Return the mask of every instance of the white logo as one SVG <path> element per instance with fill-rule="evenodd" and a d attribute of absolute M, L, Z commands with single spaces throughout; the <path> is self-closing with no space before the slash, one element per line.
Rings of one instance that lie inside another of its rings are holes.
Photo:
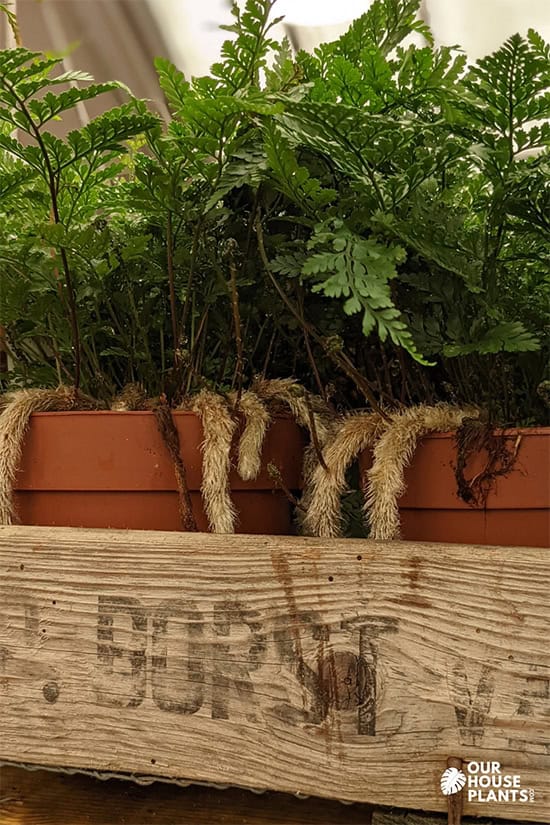
<path fill-rule="evenodd" d="M 522 788 L 520 775 L 504 773 L 500 762 L 495 761 L 487 762 L 466 761 L 465 772 L 454 767 L 449 767 L 442 774 L 440 784 L 443 795 L 449 796 L 457 793 L 467 786 L 467 802 L 489 803 L 500 802 L 518 802 L 522 803 L 535 801 L 535 793 L 533 788 Z"/>
<path fill-rule="evenodd" d="M 467 779 L 464 772 L 454 767 L 449 767 L 442 774 L 440 783 L 442 792 L 445 796 L 452 795 L 460 791 L 465 786 Z"/>

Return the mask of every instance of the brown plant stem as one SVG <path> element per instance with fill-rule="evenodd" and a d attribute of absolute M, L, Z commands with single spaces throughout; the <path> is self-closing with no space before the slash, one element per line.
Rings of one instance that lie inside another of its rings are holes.
<path fill-rule="evenodd" d="M 273 480 L 283 493 L 291 505 L 305 512 L 305 509 L 289 489 L 284 482 L 280 468 L 272 463 L 268 463 L 267 469 L 269 477 Z"/>
<path fill-rule="evenodd" d="M 241 323 L 237 282 L 237 271 L 234 257 L 233 242 L 229 249 L 230 288 L 234 330 L 236 343 L 237 357 L 233 380 L 236 385 L 237 392 L 235 402 L 235 409 L 239 409 L 243 386 L 243 378 L 244 366 L 243 347 Z"/>
<path fill-rule="evenodd" d="M 189 368 L 188 372 L 185 393 L 189 392 L 194 375 L 200 371 L 200 354 L 199 349 L 206 324 L 209 314 L 210 308 L 207 306 L 202 315 L 196 332 L 194 338 L 191 350 L 188 357 Z"/>
<path fill-rule="evenodd" d="M 326 392 L 321 380 L 318 368 L 312 350 L 307 329 L 303 329 L 304 340 L 306 351 L 320 395 L 327 402 Z M 302 322 L 304 320 L 303 293 L 300 290 L 299 303 L 299 310 L 302 317 Z"/>
<path fill-rule="evenodd" d="M 179 496 L 179 512 L 183 531 L 196 532 L 197 526 L 193 515 L 191 501 L 186 479 L 186 471 L 181 457 L 179 437 L 166 396 L 161 396 L 160 402 L 153 407 L 158 430 L 169 453 L 173 463 Z"/>
<path fill-rule="evenodd" d="M 8 370 L 8 352 L 7 347 L 6 332 L 5 327 L 0 325 L 0 373 L 6 373 Z"/>
<path fill-rule="evenodd" d="M 278 283 L 271 270 L 270 264 L 266 253 L 260 217 L 258 214 L 256 221 L 256 229 L 259 253 L 266 273 L 282 301 L 304 330 L 309 334 L 311 338 L 319 343 L 332 361 L 349 377 L 369 402 L 374 410 L 387 421 L 391 420 L 387 414 L 379 405 L 369 385 L 345 353 L 340 350 L 334 350 L 327 346 L 327 342 L 314 326 L 303 318 Z"/>
<path fill-rule="evenodd" d="M 176 372 L 178 368 L 178 350 L 179 344 L 178 335 L 177 312 L 174 269 L 173 258 L 173 238 L 172 215 L 169 211 L 167 219 L 166 239 L 167 253 L 167 270 L 169 286 L 169 295 L 171 319 L 174 353 L 173 357 L 174 371 Z"/>
<path fill-rule="evenodd" d="M 24 101 L 17 93 L 13 85 L 4 78 L 3 82 L 17 102 L 29 125 L 30 129 L 36 140 L 44 159 L 47 175 L 47 183 L 50 195 L 53 216 L 55 224 L 62 225 L 59 210 L 57 192 L 58 185 L 48 152 L 41 135 L 39 127 L 35 123 Z M 60 245 L 59 250 L 64 272 L 66 290 L 68 299 L 71 328 L 74 352 L 74 390 L 77 394 L 80 384 L 81 362 L 81 353 L 80 336 L 77 313 L 74 286 L 65 248 Z"/>
<path fill-rule="evenodd" d="M 272 354 L 274 345 L 278 331 L 277 328 L 274 328 L 272 333 L 270 339 L 264 360 L 261 372 L 261 376 L 265 378 L 269 364 Z"/>
<path fill-rule="evenodd" d="M 195 264 L 202 224 L 202 219 L 200 219 L 195 228 L 191 252 L 191 259 L 189 269 L 183 308 L 178 330 L 178 340 L 185 335 L 185 327 L 191 306 L 191 293 L 194 277 Z"/>
<path fill-rule="evenodd" d="M 319 440 L 315 418 L 311 404 L 311 400 L 307 390 L 304 394 L 304 399 L 307 411 L 309 423 L 309 428 L 312 440 L 312 443 L 319 462 L 323 469 L 328 472 L 328 467 L 324 458 Z"/>
<path fill-rule="evenodd" d="M 404 406 L 406 402 L 406 398 L 408 394 L 410 402 L 410 393 L 408 387 L 407 375 L 405 361 L 402 351 L 399 349 L 397 350 L 400 369 L 401 384 L 400 395 L 400 403 Z"/>

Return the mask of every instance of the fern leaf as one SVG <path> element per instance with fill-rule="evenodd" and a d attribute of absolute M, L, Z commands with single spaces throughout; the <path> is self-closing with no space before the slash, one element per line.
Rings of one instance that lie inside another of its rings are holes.
<path fill-rule="evenodd" d="M 72 151 L 70 158 L 65 159 L 59 168 L 63 168 L 77 160 L 96 154 L 116 150 L 122 152 L 126 151 L 124 141 L 157 126 L 159 122 L 158 117 L 145 111 L 136 113 L 136 100 L 114 108 L 97 117 L 81 129 L 70 132 L 67 138 L 67 143 Z"/>
<path fill-rule="evenodd" d="M 204 207 L 205 214 L 211 209 L 227 194 L 246 185 L 256 188 L 266 177 L 267 163 L 265 153 L 260 145 L 252 141 L 234 149 L 224 167 L 214 191 Z"/>
<path fill-rule="evenodd" d="M 386 56 L 408 36 L 414 32 L 421 34 L 430 43 L 434 42 L 429 28 L 419 17 L 420 0 L 375 0 L 366 13 L 353 22 L 349 29 L 337 42 L 337 51 L 355 62 L 366 43 L 375 44 Z"/>
<path fill-rule="evenodd" d="M 469 95 L 456 102 L 456 106 L 468 119 L 456 125 L 486 147 L 488 159 L 492 168 L 497 169 L 507 168 L 517 153 L 525 148 L 525 129 L 534 126 L 533 121 L 550 118 L 550 48 L 539 36 L 532 33 L 527 40 L 517 34 L 512 36 L 494 53 L 478 61 L 463 82 Z M 532 133 L 530 148 L 537 148 L 543 145 L 547 136 L 542 129 L 538 134 Z"/>
<path fill-rule="evenodd" d="M 271 92 L 275 92 L 284 91 L 288 94 L 289 89 L 300 80 L 300 73 L 298 68 L 293 59 L 293 54 L 290 42 L 286 36 L 279 45 L 272 63 L 272 67 L 265 67 L 266 89 Z"/>
<path fill-rule="evenodd" d="M 447 345 L 444 349 L 444 354 L 451 357 L 475 353 L 486 354 L 492 354 L 500 352 L 521 352 L 538 351 L 540 347 L 540 342 L 537 337 L 525 329 L 524 325 L 519 322 L 505 322 L 493 327 L 474 340 L 468 343 Z"/>
<path fill-rule="evenodd" d="M 24 161 L 37 171 L 42 173 L 43 167 L 40 158 L 36 158 L 35 147 L 31 146 L 25 146 L 19 141 L 11 136 L 0 133 L 0 148 L 4 150 L 11 156 Z"/>
<path fill-rule="evenodd" d="M 343 172 L 363 178 L 369 166 L 367 158 L 369 147 L 383 134 L 385 123 L 354 107 L 334 104 L 303 101 L 303 102 L 289 106 L 287 111 L 277 119 L 287 136 L 299 140 L 311 148 L 321 152 L 332 159 Z"/>
<path fill-rule="evenodd" d="M 190 85 L 186 80 L 184 74 L 170 61 L 164 58 L 156 58 L 154 63 L 159 79 L 159 83 L 173 114 L 177 115 L 184 108 L 190 89 Z"/>
<path fill-rule="evenodd" d="M 5 50 L 0 52 L 0 97 L 13 105 L 17 102 L 17 99 L 25 101 L 43 88 L 51 83 L 50 75 L 51 70 L 63 61 L 58 57 L 44 57 L 40 52 L 33 52 L 23 48 Z"/>
<path fill-rule="evenodd" d="M 296 159 L 295 154 L 277 129 L 267 126 L 265 130 L 265 148 L 271 174 L 279 189 L 292 201 L 302 207 L 305 213 L 314 216 L 336 197 L 336 191 L 332 189 L 325 189 L 318 179 L 311 176 L 307 168 L 300 165 Z"/>
<path fill-rule="evenodd" d="M 37 171 L 27 165 L 19 164 L 9 170 L 2 170 L 0 177 L 0 201 L 13 194 L 36 177 Z"/>
<path fill-rule="evenodd" d="M 362 331 L 367 337 L 375 328 L 383 342 L 389 337 L 396 345 L 404 348 L 420 363 L 427 363 L 417 349 L 410 330 L 402 315 L 392 301 L 390 281 L 397 276 L 397 265 L 404 260 L 405 253 L 402 247 L 395 245 L 385 245 L 372 238 L 363 238 L 352 232 L 338 218 L 330 222 L 317 225 L 309 245 L 310 250 L 321 248 L 306 260 L 302 269 L 303 275 L 316 281 L 312 289 L 329 297 L 344 298 L 343 309 L 346 314 L 351 315 L 362 312 Z"/>
<path fill-rule="evenodd" d="M 49 81 L 51 85 L 58 85 L 66 83 L 83 82 L 94 82 L 94 77 L 90 73 L 79 70 L 70 70 L 54 77 L 50 77 Z M 116 82 L 121 86 L 124 84 Z"/>
<path fill-rule="evenodd" d="M 277 42 L 268 37 L 269 30 L 283 18 L 270 19 L 271 11 L 276 0 L 247 0 L 242 11 L 235 2 L 232 6 L 232 14 L 235 19 L 234 24 L 220 27 L 236 35 L 235 39 L 224 41 L 221 52 L 223 62 L 214 64 L 211 69 L 211 74 L 226 88 L 233 93 L 252 85 L 259 85 L 260 72 L 265 68 L 269 51 L 277 48 Z"/>
<path fill-rule="evenodd" d="M 42 98 L 29 101 L 28 108 L 36 125 L 40 127 L 57 116 L 62 112 L 73 108 L 81 102 L 95 98 L 104 93 L 120 89 L 120 84 L 116 82 L 108 82 L 110 83 L 95 84 L 81 89 L 75 88 L 56 94 L 48 92 Z"/>

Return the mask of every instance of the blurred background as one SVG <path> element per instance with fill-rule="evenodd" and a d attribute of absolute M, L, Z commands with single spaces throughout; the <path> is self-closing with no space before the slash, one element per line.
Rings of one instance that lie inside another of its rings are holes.
<path fill-rule="evenodd" d="M 230 21 L 230 0 L 12 0 L 11 7 L 17 11 L 24 45 L 31 49 L 64 53 L 65 70 L 76 68 L 90 72 L 98 82 L 114 79 L 125 82 L 136 96 L 151 99 L 162 114 L 164 109 L 152 62 L 155 56 L 169 57 L 189 77 L 207 73 L 211 64 L 217 59 L 221 44 L 228 35 L 217 27 Z M 530 26 L 535 28 L 550 41 L 550 0 L 422 0 L 421 15 L 431 25 L 437 44 L 461 45 L 471 60 L 493 51 L 507 36 L 516 32 L 525 33 Z M 278 0 L 273 11 L 276 16 L 285 15 L 285 19 L 278 27 L 278 36 L 287 35 L 295 48 L 312 49 L 321 42 L 333 39 L 370 6 L 369 0 Z M 106 106 L 103 99 L 94 105 L 81 106 L 78 115 L 83 124 Z M 0 41 L 3 47 L 10 44 L 11 35 L 3 18 L 0 22 Z M 118 101 L 113 94 L 112 104 L 123 101 L 122 92 Z"/>

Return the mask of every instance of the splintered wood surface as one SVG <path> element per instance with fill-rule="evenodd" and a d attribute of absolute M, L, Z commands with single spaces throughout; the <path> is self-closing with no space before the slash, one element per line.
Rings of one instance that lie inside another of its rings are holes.
<path fill-rule="evenodd" d="M 181 788 L 161 783 L 145 786 L 115 779 L 106 781 L 83 776 L 68 776 L 42 770 L 32 771 L 3 766 L 0 770 L 0 825 L 371 825 L 371 811 L 367 806 L 359 804 L 345 805 L 335 801 L 312 799 L 299 799 L 281 793 L 269 792 L 258 794 L 239 789 L 220 790 L 194 786 Z"/>
<path fill-rule="evenodd" d="M 83 530 L 63 528 L 1 527 L 0 532 L 0 760 L 189 779 L 429 811 L 446 810 L 439 782 L 449 756 L 462 758 L 466 775 L 464 814 L 544 822 L 549 820 L 550 746 L 550 654 L 548 618 L 550 583 L 548 552 L 537 548 L 503 548 L 278 537 Z M 481 779 L 487 762 L 497 763 L 490 777 Z"/>

